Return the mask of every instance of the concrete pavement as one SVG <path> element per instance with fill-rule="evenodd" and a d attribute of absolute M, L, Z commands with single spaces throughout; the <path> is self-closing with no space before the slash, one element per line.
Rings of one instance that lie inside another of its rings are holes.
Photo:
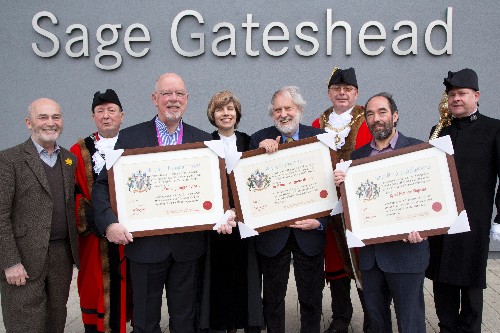
<path fill-rule="evenodd" d="M 484 293 L 484 307 L 482 332 L 487 333 L 500 332 L 500 259 L 488 259 L 487 284 L 487 288 Z M 79 333 L 83 332 L 83 325 L 80 317 L 79 300 L 76 288 L 76 278 L 77 272 L 75 268 L 68 306 L 68 313 L 65 333 Z M 299 308 L 292 268 L 286 302 L 287 333 L 299 332 Z M 425 279 L 424 291 L 426 306 L 426 310 L 427 332 L 439 332 L 433 301 L 432 285 L 430 281 Z M 350 332 L 355 333 L 362 333 L 362 325 L 363 315 L 359 300 L 354 285 L 351 291 L 351 296 L 353 301 L 354 313 L 351 325 Z M 330 293 L 325 286 L 323 302 L 323 312 L 322 325 L 325 330 L 329 325 L 331 316 L 330 303 Z M 168 317 L 167 313 L 166 302 L 164 302 L 162 313 L 165 314 L 161 324 L 162 329 L 165 333 L 169 332 L 168 327 Z M 3 319 L 0 313 L 0 333 L 6 333 L 3 323 Z M 393 331 L 397 332 L 396 320 L 393 312 Z M 243 329 L 237 332 L 243 332 Z M 128 332 L 132 329 L 129 327 Z"/>

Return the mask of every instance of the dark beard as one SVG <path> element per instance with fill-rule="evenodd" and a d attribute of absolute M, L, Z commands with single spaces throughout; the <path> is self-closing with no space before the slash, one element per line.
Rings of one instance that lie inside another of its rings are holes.
<path fill-rule="evenodd" d="M 381 122 L 375 123 L 369 126 L 369 129 L 372 134 L 376 140 L 384 140 L 388 138 L 392 133 L 394 127 L 392 121 L 388 124 L 386 124 Z M 375 129 L 376 126 L 381 124 L 383 125 L 383 129 Z"/>

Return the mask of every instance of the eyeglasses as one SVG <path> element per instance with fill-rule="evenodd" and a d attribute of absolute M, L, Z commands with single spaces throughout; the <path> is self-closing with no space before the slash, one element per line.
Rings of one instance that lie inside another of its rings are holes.
<path fill-rule="evenodd" d="M 333 86 L 329 87 L 329 90 L 331 90 L 337 93 L 341 91 L 343 88 L 343 91 L 348 93 L 356 89 L 354 86 L 341 86 L 331 85 Z"/>
<path fill-rule="evenodd" d="M 158 91 L 160 92 L 156 92 L 159 94 L 170 99 L 174 97 L 174 93 L 178 99 L 182 99 L 186 98 L 187 94 L 186 92 L 182 91 L 175 91 L 177 92 L 169 91 Z"/>

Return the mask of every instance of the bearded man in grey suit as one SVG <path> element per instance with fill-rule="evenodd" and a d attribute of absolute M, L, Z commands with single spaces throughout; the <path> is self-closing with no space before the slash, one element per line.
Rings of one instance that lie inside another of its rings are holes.
<path fill-rule="evenodd" d="M 29 108 L 29 114 L 25 121 L 27 127 L 31 132 L 31 138 L 19 145 L 0 152 L 0 186 L 2 193 L 0 200 L 0 267 L 4 272 L 0 279 L 2 311 L 6 332 L 64 332 L 67 310 L 66 305 L 68 298 L 74 263 L 78 266 L 77 239 L 74 206 L 74 173 L 76 165 L 76 157 L 69 151 L 57 145 L 56 140 L 63 130 L 63 120 L 60 106 L 53 100 L 43 98 L 34 101 Z"/>

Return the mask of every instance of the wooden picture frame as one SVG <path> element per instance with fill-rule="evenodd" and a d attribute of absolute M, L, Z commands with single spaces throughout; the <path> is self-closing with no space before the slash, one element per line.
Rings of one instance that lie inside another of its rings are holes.
<path fill-rule="evenodd" d="M 225 162 L 211 150 L 202 143 L 189 143 L 189 144 L 131 149 L 126 149 L 108 171 L 111 206 L 119 221 L 136 237 L 197 231 L 210 230 L 229 207 Z"/>
<path fill-rule="evenodd" d="M 268 155 L 263 147 L 244 153 L 229 176 L 238 220 L 243 222 L 259 232 L 271 230 L 290 225 L 299 220 L 328 216 L 338 201 L 337 191 L 333 179 L 333 172 L 336 161 L 336 152 L 324 144 L 315 137 L 311 137 L 289 143 L 280 144 L 278 152 Z"/>
<path fill-rule="evenodd" d="M 345 180 L 340 187 L 346 229 L 366 245 L 401 240 L 407 237 L 409 232 L 418 231 L 422 237 L 446 233 L 464 208 L 457 172 L 453 156 L 427 143 L 423 143 L 409 147 L 352 161 L 346 173 Z"/>

